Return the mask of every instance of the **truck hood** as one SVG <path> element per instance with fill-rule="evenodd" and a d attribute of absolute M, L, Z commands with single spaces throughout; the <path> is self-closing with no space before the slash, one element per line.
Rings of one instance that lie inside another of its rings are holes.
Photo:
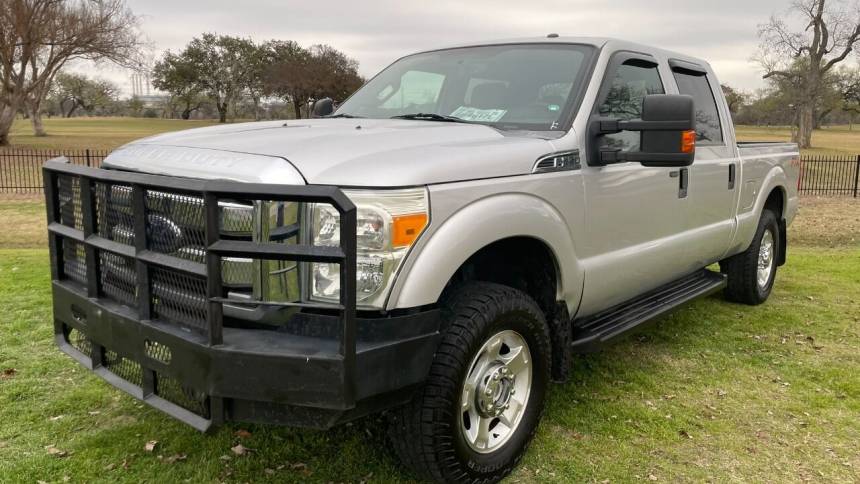
<path fill-rule="evenodd" d="M 306 120 L 248 123 L 202 128 L 159 135 L 134 142 L 119 149 L 105 160 L 105 166 L 156 174 L 288 184 L 300 183 L 374 187 L 410 186 L 525 174 L 530 173 L 537 158 L 554 150 L 551 141 L 532 137 L 507 135 L 489 126 L 425 121 L 354 119 L 315 119 Z"/>

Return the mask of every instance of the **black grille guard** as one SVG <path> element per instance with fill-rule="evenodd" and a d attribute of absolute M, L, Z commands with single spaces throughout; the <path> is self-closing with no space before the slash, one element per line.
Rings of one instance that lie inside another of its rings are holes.
<path fill-rule="evenodd" d="M 113 384 L 143 399 L 154 396 L 154 405 L 204 431 L 223 414 L 223 400 L 215 395 L 205 399 L 212 412 L 189 411 L 188 405 L 177 406 L 158 397 L 158 385 L 178 389 L 183 377 L 201 374 L 192 368 L 170 372 L 157 355 L 166 350 L 147 338 L 145 351 L 128 356 L 128 360 L 145 359 L 140 380 L 129 385 L 119 370 L 127 361 L 106 345 L 109 341 L 121 346 L 133 326 L 141 326 L 140 335 L 162 326 L 153 310 L 153 302 L 162 288 L 153 282 L 153 272 L 168 270 L 205 281 L 205 324 L 198 333 L 185 337 L 175 328 L 167 328 L 168 341 L 176 344 L 173 356 L 176 364 L 188 362 L 175 353 L 180 349 L 190 348 L 190 342 L 200 346 L 199 367 L 222 369 L 231 362 L 222 355 L 235 346 L 232 341 L 225 341 L 224 305 L 267 305 L 311 310 L 328 309 L 327 314 L 336 314 L 339 328 L 325 361 L 336 367 L 336 382 L 329 382 L 338 398 L 326 404 L 327 408 L 348 409 L 356 406 L 356 208 L 340 189 L 330 186 L 294 186 L 193 179 L 91 168 L 69 164 L 66 160 L 59 158 L 45 163 L 43 167 L 55 308 L 55 330 L 60 347 Z M 219 228 L 219 201 L 237 199 L 331 204 L 340 214 L 340 247 L 327 247 L 299 244 L 263 243 L 222 238 Z M 338 264 L 340 273 L 340 298 L 338 303 L 272 302 L 229 299 L 222 283 L 222 257 L 264 259 Z M 205 265 L 153 250 L 147 236 L 147 211 L 146 198 L 148 189 L 202 198 L 205 209 Z M 135 245 L 126 245 L 99 234 L 95 184 L 130 186 Z M 102 272 L 105 253 L 109 257 L 122 256 L 136 272 L 136 296 L 117 305 L 104 291 Z M 79 220 L 72 224 L 63 222 L 59 178 L 76 180 L 75 193 L 80 199 Z M 237 365 L 259 364 L 262 372 L 275 345 L 260 343 L 262 349 L 252 345 L 235 360 Z M 85 305 L 90 318 L 89 324 L 76 313 L 78 305 Z M 184 390 L 186 400 L 204 389 Z M 80 261 L 65 261 L 76 252 L 82 256 Z M 258 378 L 267 383 L 273 377 L 263 375 Z M 229 374 L 218 381 L 240 378 Z M 158 383 L 160 371 L 164 372 L 163 383 Z"/>

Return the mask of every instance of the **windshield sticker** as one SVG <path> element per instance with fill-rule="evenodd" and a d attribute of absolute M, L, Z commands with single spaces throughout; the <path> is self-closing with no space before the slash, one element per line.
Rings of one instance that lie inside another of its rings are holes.
<path fill-rule="evenodd" d="M 450 115 L 464 120 L 478 122 L 498 122 L 507 112 L 507 110 L 501 109 L 480 109 L 471 107 L 461 106 Z"/>

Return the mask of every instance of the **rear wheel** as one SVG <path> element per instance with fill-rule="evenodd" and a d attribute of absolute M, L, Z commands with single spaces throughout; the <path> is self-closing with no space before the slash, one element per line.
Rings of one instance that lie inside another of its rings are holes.
<path fill-rule="evenodd" d="M 779 257 L 778 251 L 781 246 L 780 233 L 776 214 L 770 210 L 763 211 L 753 242 L 746 251 L 729 258 L 720 263 L 721 271 L 727 275 L 727 284 L 725 295 L 727 299 L 736 302 L 753 305 L 760 304 L 767 300 L 772 289 L 776 274 Z"/>
<path fill-rule="evenodd" d="M 521 458 L 533 436 L 543 410 L 545 396 L 550 379 L 551 345 L 549 331 L 542 312 L 533 300 L 518 290 L 492 283 L 469 283 L 460 287 L 442 307 L 447 326 L 424 387 L 408 405 L 392 413 L 389 435 L 401 460 L 421 478 L 441 482 L 496 482 L 508 474 Z"/>

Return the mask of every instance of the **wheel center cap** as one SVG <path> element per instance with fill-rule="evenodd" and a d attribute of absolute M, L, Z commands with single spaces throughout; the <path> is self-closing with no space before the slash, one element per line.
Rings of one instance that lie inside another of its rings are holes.
<path fill-rule="evenodd" d="M 480 380 L 476 397 L 476 405 L 479 413 L 485 417 L 496 417 L 502 414 L 509 406 L 509 401 L 514 392 L 515 376 L 511 374 L 507 367 L 500 363 L 488 368 Z"/>

